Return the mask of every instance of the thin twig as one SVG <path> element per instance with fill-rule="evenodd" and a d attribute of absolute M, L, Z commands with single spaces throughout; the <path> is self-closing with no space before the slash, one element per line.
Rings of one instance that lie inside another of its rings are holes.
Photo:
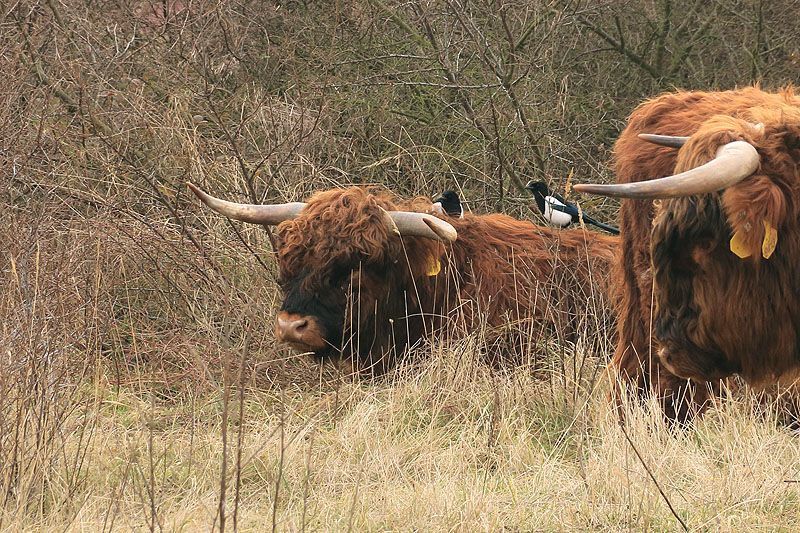
<path fill-rule="evenodd" d="M 688 531 L 689 528 L 674 508 L 669 499 L 658 482 L 655 476 L 634 444 L 627 431 L 624 424 L 621 424 L 620 426 L 625 437 L 640 462 L 658 490 L 661 496 L 667 505 L 672 514 L 680 524 L 684 531 Z"/>

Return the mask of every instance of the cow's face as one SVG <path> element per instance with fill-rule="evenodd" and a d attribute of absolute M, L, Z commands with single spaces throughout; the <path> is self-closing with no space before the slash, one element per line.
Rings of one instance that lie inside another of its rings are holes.
<path fill-rule="evenodd" d="M 765 350 L 775 342 L 785 345 L 779 317 L 773 316 L 772 302 L 780 300 L 787 283 L 783 278 L 787 258 L 793 255 L 799 204 L 793 194 L 797 187 L 800 147 L 798 129 L 794 122 L 785 123 L 787 112 L 776 113 L 769 110 L 751 110 L 753 117 L 749 120 L 718 116 L 709 120 L 679 152 L 676 173 L 695 168 L 712 159 L 719 146 L 732 141 L 744 140 L 756 148 L 760 156 L 757 171 L 725 189 L 705 195 L 674 198 L 656 202 L 651 242 L 656 310 L 653 317 L 654 333 L 661 346 L 658 357 L 671 372 L 683 378 L 710 381 L 741 371 L 738 354 Z M 795 119 L 800 126 L 800 114 L 795 112 Z"/>
<path fill-rule="evenodd" d="M 276 319 L 276 334 L 278 339 L 300 352 L 311 352 L 319 356 L 333 355 L 345 351 L 356 353 L 368 351 L 375 346 L 377 323 L 390 312 L 386 306 L 397 299 L 399 288 L 398 277 L 402 278 L 402 267 L 372 262 L 365 258 L 359 261 L 331 263 L 321 270 L 306 270 L 295 274 L 281 267 L 280 283 L 284 298 Z M 400 269 L 399 274 L 392 269 Z"/>
<path fill-rule="evenodd" d="M 388 229 L 383 220 L 383 209 L 392 209 L 386 200 L 358 188 L 320 193 L 311 199 L 301 215 L 280 225 L 277 233 L 279 280 L 284 299 L 276 318 L 276 337 L 300 352 L 311 352 L 321 357 L 347 352 L 363 354 L 375 349 L 385 349 L 392 336 L 389 320 L 404 314 L 406 289 L 414 279 L 417 268 L 411 266 L 408 258 L 440 251 L 440 245 L 428 239 L 402 240 Z"/>
<path fill-rule="evenodd" d="M 798 222 L 800 214 L 800 107 L 789 93 L 784 102 L 763 107 L 747 107 L 734 114 L 709 116 L 689 137 L 671 137 L 667 146 L 678 147 L 674 176 L 608 185 L 575 185 L 577 191 L 639 199 L 662 199 L 651 205 L 654 213 L 651 246 L 654 310 L 651 316 L 654 336 L 659 345 L 659 358 L 666 368 L 679 377 L 703 381 L 715 380 L 741 370 L 741 361 L 753 353 L 794 353 L 797 315 L 780 306 L 793 282 L 794 260 L 798 254 Z M 646 134 L 641 140 L 663 144 L 664 136 Z M 649 204 L 630 204 L 627 210 L 650 209 Z"/>
<path fill-rule="evenodd" d="M 264 205 L 239 204 L 211 196 L 192 183 L 187 186 L 211 209 L 232 219 L 264 225 L 278 225 L 277 246 L 280 285 L 285 298 L 277 317 L 276 330 L 278 339 L 303 352 L 312 352 L 320 356 L 345 352 L 355 355 L 381 355 L 390 346 L 398 347 L 419 336 L 414 329 L 420 322 L 421 298 L 413 285 L 415 281 L 436 276 L 441 268 L 442 242 L 455 242 L 458 234 L 452 225 L 429 214 L 430 200 L 417 199 L 405 203 L 400 210 L 389 194 L 359 187 L 326 191 L 314 195 L 308 202 Z"/>

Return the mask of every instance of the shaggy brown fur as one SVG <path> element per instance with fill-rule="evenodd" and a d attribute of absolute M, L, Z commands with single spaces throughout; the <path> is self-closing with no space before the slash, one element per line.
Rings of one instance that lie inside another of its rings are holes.
<path fill-rule="evenodd" d="M 351 188 L 315 194 L 299 217 L 278 226 L 280 280 L 286 297 L 281 310 L 294 316 L 312 316 L 320 325 L 331 348 L 316 355 L 347 354 L 357 359 L 360 368 L 373 367 L 379 372 L 389 368 L 395 357 L 429 333 L 446 327 L 448 335 L 459 335 L 481 324 L 496 327 L 532 319 L 554 326 L 574 336 L 582 309 L 587 308 L 593 316 L 600 309 L 598 323 L 609 319 L 607 296 L 610 265 L 617 249 L 618 239 L 578 229 L 565 231 L 541 227 L 500 214 L 480 215 L 467 214 L 463 219 L 445 218 L 458 230 L 458 239 L 450 245 L 423 238 L 395 236 L 386 229 L 379 209 L 429 212 L 431 200 L 398 201 L 384 191 Z M 441 269 L 436 275 L 429 275 L 428 269 L 438 261 Z"/>
<path fill-rule="evenodd" d="M 658 178 L 695 167 L 712 159 L 720 146 L 734 140 L 746 140 L 756 147 L 762 159 L 758 173 L 721 193 L 652 202 L 644 200 L 623 200 L 619 217 L 623 251 L 615 269 L 618 291 L 618 343 L 611 367 L 643 392 L 652 387 L 662 398 L 666 416 L 683 421 L 705 408 L 711 384 L 736 372 L 750 383 L 773 381 L 800 364 L 798 337 L 800 322 L 800 272 L 795 263 L 800 254 L 800 235 L 798 231 L 800 102 L 791 89 L 775 94 L 752 88 L 722 92 L 680 92 L 662 95 L 637 107 L 615 146 L 617 180 L 622 183 Z M 636 138 L 640 132 L 692 137 L 680 150 L 658 147 Z M 777 229 L 779 239 L 775 253 L 768 259 L 761 258 L 761 245 L 765 231 L 764 220 Z M 754 253 L 744 261 L 730 251 L 728 243 L 736 230 L 741 230 L 746 247 Z M 763 131 L 752 126 L 763 123 Z"/>

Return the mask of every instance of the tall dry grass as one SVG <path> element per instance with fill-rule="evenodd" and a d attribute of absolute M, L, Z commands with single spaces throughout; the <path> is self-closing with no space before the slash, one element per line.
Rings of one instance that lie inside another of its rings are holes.
<path fill-rule="evenodd" d="M 209 389 L 200 381 L 174 383 L 172 390 L 159 380 L 163 374 L 145 359 L 138 370 L 129 370 L 129 383 L 118 384 L 105 353 L 85 358 L 84 375 L 62 372 L 67 357 L 51 359 L 49 371 L 38 373 L 31 361 L 4 368 L 3 415 L 3 527 L 9 529 L 126 530 L 133 529 L 194 530 L 225 527 L 258 531 L 273 527 L 280 530 L 423 529 L 427 530 L 680 529 L 664 498 L 690 529 L 737 530 L 754 528 L 794 530 L 799 524 L 797 479 L 800 465 L 796 436 L 778 423 L 775 408 L 747 395 L 728 399 L 692 428 L 678 431 L 664 426 L 657 405 L 631 408 L 624 433 L 604 398 L 603 382 L 553 367 L 545 379 L 525 369 L 500 373 L 487 367 L 480 356 L 481 342 L 477 335 L 460 342 L 433 346 L 427 359 L 402 366 L 387 379 L 371 383 L 333 375 L 268 384 L 254 374 L 242 381 L 241 370 L 259 350 L 231 351 L 218 365 L 230 374 L 211 378 L 221 389 Z M 565 370 L 583 365 L 581 347 L 566 352 Z"/>

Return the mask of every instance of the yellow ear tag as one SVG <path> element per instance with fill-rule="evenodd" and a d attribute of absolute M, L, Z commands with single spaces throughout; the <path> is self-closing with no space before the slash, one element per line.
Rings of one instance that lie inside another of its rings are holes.
<path fill-rule="evenodd" d="M 752 252 L 747 248 L 745 240 L 745 232 L 738 230 L 733 236 L 730 241 L 730 250 L 741 259 L 744 259 L 752 255 Z"/>
<path fill-rule="evenodd" d="M 441 264 L 438 258 L 433 255 L 429 255 L 426 267 L 426 275 L 429 277 L 436 276 L 440 272 L 441 268 Z"/>
<path fill-rule="evenodd" d="M 777 230 L 771 226 L 771 225 L 766 219 L 762 221 L 765 228 L 765 233 L 762 245 L 762 255 L 765 259 L 769 259 L 775 250 L 778 240 Z"/>

